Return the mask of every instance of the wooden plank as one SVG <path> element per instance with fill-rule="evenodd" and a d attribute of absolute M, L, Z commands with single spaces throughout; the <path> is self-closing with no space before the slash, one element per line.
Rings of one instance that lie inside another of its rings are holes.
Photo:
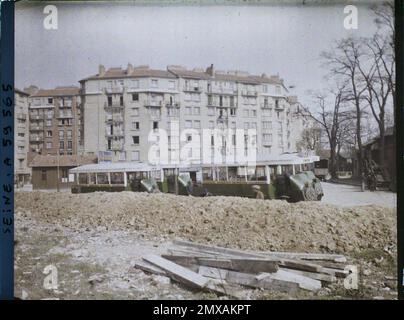
<path fill-rule="evenodd" d="M 321 289 L 322 286 L 321 281 L 317 280 L 301 275 L 281 269 L 274 273 L 268 273 L 268 277 L 263 280 L 268 279 L 271 279 L 285 281 L 293 282 L 298 284 L 300 288 L 305 289 L 311 291 L 315 291 Z"/>
<path fill-rule="evenodd" d="M 194 249 L 209 250 L 213 252 L 220 253 L 231 256 L 238 257 L 251 258 L 255 258 L 271 260 L 275 262 L 278 262 L 280 266 L 282 266 L 293 269 L 312 272 L 321 272 L 322 268 L 320 265 L 300 260 L 284 259 L 286 258 L 278 257 L 274 256 L 270 257 L 264 254 L 260 254 L 243 251 L 234 249 L 230 249 L 221 247 L 213 246 L 209 246 L 201 244 L 198 244 L 186 241 L 178 240 L 174 240 L 174 244 L 192 248 Z"/>
<path fill-rule="evenodd" d="M 208 284 L 208 279 L 184 267 L 174 263 L 166 259 L 156 255 L 147 255 L 149 256 L 143 257 L 143 261 L 144 260 L 162 269 L 175 280 L 200 289 L 204 288 Z"/>
<path fill-rule="evenodd" d="M 214 267 L 232 270 L 236 271 L 252 273 L 265 272 L 276 272 L 278 269 L 278 263 L 273 261 L 264 259 L 248 258 L 243 259 L 237 258 L 225 258 L 227 259 L 215 258 L 193 257 L 188 256 L 162 255 L 162 257 L 186 267 L 192 265 L 197 264 L 205 266 Z"/>
<path fill-rule="evenodd" d="M 338 263 L 345 263 L 347 260 L 345 256 L 336 254 L 326 254 L 310 253 L 306 253 L 284 252 L 272 252 L 274 251 L 266 252 L 268 251 L 260 253 L 265 255 L 283 257 L 289 259 L 310 260 L 330 261 Z"/>
<path fill-rule="evenodd" d="M 265 279 L 259 280 L 255 279 L 255 275 L 239 272 L 222 269 L 203 266 L 199 266 L 199 273 L 205 276 L 223 281 L 230 283 L 241 285 L 254 288 L 259 288 L 278 291 L 285 292 L 289 294 L 295 294 L 298 290 L 300 286 L 296 283 L 286 281 L 274 279 Z"/>
<path fill-rule="evenodd" d="M 327 260 L 337 262 L 346 262 L 346 257 L 342 255 L 336 254 L 303 253 L 287 252 L 277 252 L 271 251 L 259 252 L 245 251 L 236 249 L 232 249 L 223 247 L 200 244 L 188 241 L 180 240 L 174 240 L 173 244 L 193 250 L 199 250 L 203 251 L 207 253 L 209 252 L 213 253 L 214 252 L 223 254 L 238 255 L 245 257 L 264 256 L 283 258 L 287 259 L 316 260 Z"/>
<path fill-rule="evenodd" d="M 305 276 L 313 279 L 323 281 L 321 282 L 326 282 L 331 283 L 336 282 L 337 278 L 333 275 L 318 273 L 304 271 L 291 269 L 283 269 L 283 270 Z M 265 276 L 268 274 L 264 274 Z"/>
<path fill-rule="evenodd" d="M 134 267 L 143 271 L 147 273 L 165 276 L 167 276 L 166 272 L 162 269 L 149 263 L 142 261 L 144 262 L 136 262 L 134 266 Z"/>
<path fill-rule="evenodd" d="M 278 269 L 278 263 L 271 260 L 251 258 L 240 259 L 240 258 L 217 259 L 207 258 L 197 258 L 198 264 L 206 266 L 221 268 L 237 271 L 250 273 L 267 272 L 276 272 Z"/>
<path fill-rule="evenodd" d="M 285 259 L 281 261 L 280 260 L 279 265 L 284 267 L 287 268 L 300 270 L 304 271 L 315 272 L 320 272 L 322 271 L 322 267 L 320 265 L 314 264 L 299 260 L 293 260 Z"/>
<path fill-rule="evenodd" d="M 322 273 L 334 276 L 340 278 L 345 278 L 349 273 L 349 271 L 348 270 L 344 270 L 329 268 L 322 268 L 321 274 Z"/>

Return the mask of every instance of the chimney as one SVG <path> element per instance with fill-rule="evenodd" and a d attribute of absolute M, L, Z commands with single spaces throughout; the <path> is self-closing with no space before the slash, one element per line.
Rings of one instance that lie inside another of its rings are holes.
<path fill-rule="evenodd" d="M 210 75 L 210 76 L 214 76 L 214 66 L 212 63 L 209 68 L 208 66 L 207 70 L 206 68 L 206 73 Z"/>
<path fill-rule="evenodd" d="M 105 74 L 105 69 L 104 65 L 99 65 L 99 76 L 104 76 Z"/>
<path fill-rule="evenodd" d="M 38 87 L 34 85 L 30 85 L 29 87 L 23 89 L 23 91 L 29 93 L 27 94 L 32 95 L 38 92 L 39 90 L 39 88 Z"/>
<path fill-rule="evenodd" d="M 132 64 L 130 63 L 128 63 L 127 68 L 127 69 L 126 73 L 129 74 L 133 73 L 134 69 Z"/>

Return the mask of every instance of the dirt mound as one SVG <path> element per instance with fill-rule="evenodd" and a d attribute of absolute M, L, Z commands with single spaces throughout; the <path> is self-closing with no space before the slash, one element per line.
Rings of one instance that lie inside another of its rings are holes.
<path fill-rule="evenodd" d="M 238 197 L 214 197 L 200 198 L 162 194 L 154 194 L 127 192 L 115 193 L 98 192 L 87 194 L 77 194 L 49 192 L 18 192 L 16 196 L 16 211 L 49 223 L 58 224 L 78 230 L 89 229 L 130 230 L 140 230 L 151 234 L 188 239 L 201 242 L 244 249 L 261 250 L 283 250 L 344 253 L 359 252 L 364 249 L 382 249 L 387 246 L 396 247 L 396 209 L 373 206 L 345 208 L 314 202 L 303 202 L 292 204 L 283 201 L 269 200 L 265 201 Z"/>

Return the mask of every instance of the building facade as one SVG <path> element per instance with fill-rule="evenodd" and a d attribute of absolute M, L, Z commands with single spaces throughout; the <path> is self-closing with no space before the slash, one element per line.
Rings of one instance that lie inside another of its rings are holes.
<path fill-rule="evenodd" d="M 82 134 L 83 126 L 79 92 L 79 88 L 75 87 L 59 87 L 49 90 L 39 90 L 29 96 L 29 157 L 30 161 L 37 155 L 74 155 L 80 152 L 82 144 Z"/>
<path fill-rule="evenodd" d="M 29 148 L 29 107 L 28 98 L 29 94 L 21 90 L 15 89 L 15 109 L 14 126 L 15 130 L 14 135 L 15 142 L 14 157 L 15 161 L 14 167 L 15 181 L 18 186 L 21 186 L 30 182 L 31 170 L 28 165 L 28 159 L 27 155 Z"/>
<path fill-rule="evenodd" d="M 224 156 L 229 149 L 236 149 L 240 143 L 254 145 L 257 158 L 268 158 L 285 153 L 296 152 L 296 140 L 300 134 L 293 128 L 302 128 L 301 120 L 297 115 L 298 104 L 296 97 L 291 97 L 283 81 L 279 76 L 251 75 L 246 72 L 234 71 L 224 72 L 215 70 L 213 65 L 205 69 L 188 70 L 180 66 L 168 66 L 166 70 L 157 70 L 144 66 L 134 67 L 129 63 L 126 69 L 118 68 L 105 69 L 101 64 L 98 74 L 81 80 L 81 96 L 84 120 L 84 152 L 97 155 L 107 154 L 114 161 L 136 161 L 149 162 L 151 151 L 162 154 L 158 147 L 151 149 L 153 145 L 161 144 L 162 138 L 167 147 L 169 161 L 174 161 L 185 152 L 197 162 L 202 162 L 207 148 L 219 150 Z M 218 139 L 216 135 L 208 132 L 208 143 L 201 142 L 200 146 L 183 150 L 183 146 L 190 145 L 196 139 L 206 138 L 203 129 L 217 130 L 225 133 Z M 243 135 L 240 139 L 235 135 L 238 128 L 251 133 Z M 160 129 L 164 129 L 168 137 L 162 137 Z"/>

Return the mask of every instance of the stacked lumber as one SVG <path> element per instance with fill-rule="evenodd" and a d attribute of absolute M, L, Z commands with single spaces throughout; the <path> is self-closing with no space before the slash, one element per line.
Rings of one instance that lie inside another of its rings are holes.
<path fill-rule="evenodd" d="M 291 294 L 295 293 L 300 289 L 312 291 L 316 291 L 331 283 L 336 282 L 338 278 L 345 278 L 349 273 L 345 264 L 347 260 L 345 256 L 334 254 L 320 254 L 285 252 L 254 252 L 200 244 L 176 239 L 171 246 L 167 249 L 167 253 L 160 256 L 156 255 L 149 255 L 144 257 L 142 262 L 136 263 L 135 267 L 149 273 L 166 276 L 177 282 L 199 290 L 209 291 L 230 296 L 237 297 L 237 288 L 241 286 L 249 288 L 257 288 L 269 290 L 274 290 Z"/>

